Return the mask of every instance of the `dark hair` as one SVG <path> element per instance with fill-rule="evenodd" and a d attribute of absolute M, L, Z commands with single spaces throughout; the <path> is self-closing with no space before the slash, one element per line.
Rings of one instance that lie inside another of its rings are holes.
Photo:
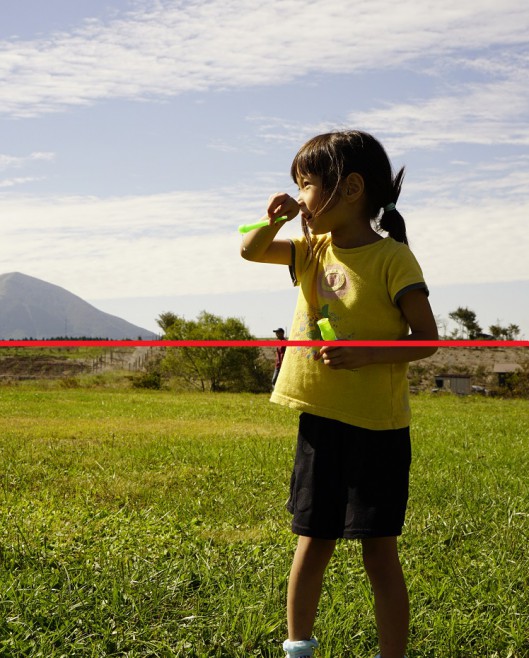
<path fill-rule="evenodd" d="M 383 210 L 389 205 L 396 203 L 400 194 L 404 173 L 404 166 L 394 175 L 389 159 L 382 145 L 370 134 L 359 131 L 342 131 L 328 133 L 316 136 L 303 145 L 294 158 L 291 168 L 291 176 L 297 184 L 300 175 L 307 174 L 319 176 L 322 184 L 322 200 L 315 214 L 320 214 L 335 202 L 341 182 L 351 173 L 357 173 L 363 177 L 369 219 L 378 220 L 378 227 L 386 232 L 398 242 L 408 243 L 404 219 L 396 209 Z M 303 229 L 308 237 L 308 229 L 304 224 Z M 383 212 L 379 218 L 381 208 Z"/>

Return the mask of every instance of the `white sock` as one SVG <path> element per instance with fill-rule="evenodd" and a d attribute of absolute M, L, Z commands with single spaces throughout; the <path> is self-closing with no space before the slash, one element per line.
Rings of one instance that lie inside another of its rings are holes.
<path fill-rule="evenodd" d="M 287 655 L 287 658 L 312 658 L 314 648 L 318 648 L 318 642 L 313 638 L 310 640 L 293 641 L 287 640 L 283 643 L 283 648 Z"/>

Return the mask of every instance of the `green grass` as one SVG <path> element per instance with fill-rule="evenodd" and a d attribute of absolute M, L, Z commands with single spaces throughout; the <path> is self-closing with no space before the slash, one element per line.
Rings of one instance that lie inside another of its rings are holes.
<path fill-rule="evenodd" d="M 8 357 L 14 357 L 29 361 L 36 358 L 45 358 L 78 359 L 88 359 L 97 358 L 106 352 L 105 348 L 101 347 L 50 348 L 3 347 L 0 354 L 1 358 Z"/>
<path fill-rule="evenodd" d="M 285 508 L 297 426 L 297 414 L 268 403 L 267 396 L 187 394 L 140 390 L 72 389 L 21 385 L 0 390 L 0 656 L 92 656 L 154 656 L 203 657 L 282 656 L 280 644 L 286 636 L 285 607 L 286 584 L 295 542 Z M 529 654 L 529 510 L 528 401 L 424 396 L 414 398 L 414 458 L 408 518 L 400 549 L 410 591 L 413 618 L 408 658 L 527 658 Z M 371 597 L 356 542 L 341 542 L 327 573 L 316 630 L 323 658 L 373 657 L 377 649 Z"/>

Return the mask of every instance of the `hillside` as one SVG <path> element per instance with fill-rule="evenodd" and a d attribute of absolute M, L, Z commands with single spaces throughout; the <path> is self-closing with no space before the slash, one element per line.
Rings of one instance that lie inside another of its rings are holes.
<path fill-rule="evenodd" d="M 101 311 L 79 297 L 58 286 L 27 275 L 16 272 L 0 275 L 0 339 L 44 339 L 60 337 L 78 338 L 83 337 L 117 340 L 124 339 L 156 339 L 152 332 L 132 324 L 118 317 Z"/>
<path fill-rule="evenodd" d="M 463 348 L 441 348 L 431 357 L 410 364 L 410 379 L 412 384 L 419 389 L 428 390 L 434 386 L 435 376 L 443 374 L 462 374 L 472 376 L 472 385 L 479 385 L 487 387 L 493 387 L 497 385 L 498 378 L 494 373 L 494 367 L 498 364 L 515 364 L 526 365 L 529 360 L 529 354 L 527 350 L 521 348 L 481 347 Z"/>

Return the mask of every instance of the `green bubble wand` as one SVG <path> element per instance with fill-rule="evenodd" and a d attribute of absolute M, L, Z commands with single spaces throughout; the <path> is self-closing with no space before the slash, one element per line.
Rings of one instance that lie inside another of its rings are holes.
<path fill-rule="evenodd" d="M 239 233 L 244 234 L 258 228 L 264 227 L 269 225 L 269 220 L 262 220 L 252 224 L 248 224 L 240 225 L 238 228 Z M 274 223 L 282 222 L 287 220 L 287 216 L 277 217 L 274 221 Z"/>

